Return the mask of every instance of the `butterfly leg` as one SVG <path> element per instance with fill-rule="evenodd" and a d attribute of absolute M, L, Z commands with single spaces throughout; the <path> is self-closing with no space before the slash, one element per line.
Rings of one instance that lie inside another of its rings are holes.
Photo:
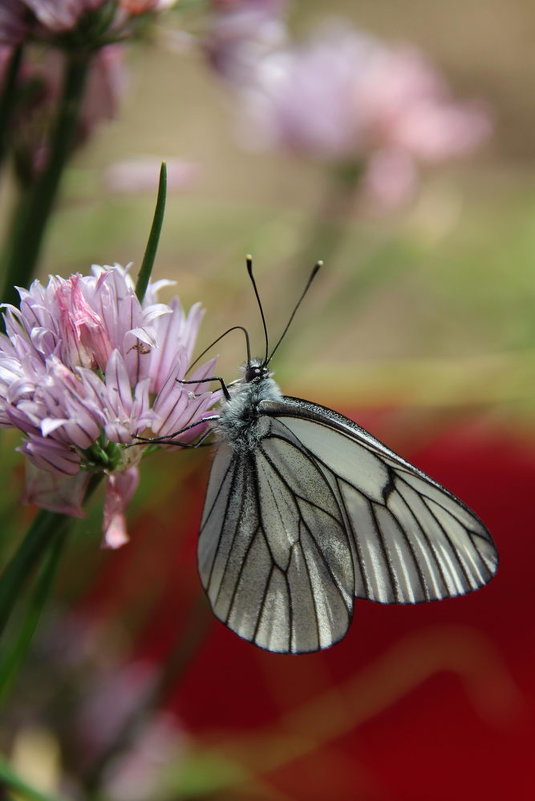
<path fill-rule="evenodd" d="M 208 442 L 204 441 L 212 434 L 212 429 L 206 430 L 197 441 L 193 443 L 188 443 L 177 441 L 171 441 L 166 444 L 179 446 L 183 448 L 192 449 L 196 449 L 202 447 L 209 447 L 213 445 L 213 442 Z"/>
<path fill-rule="evenodd" d="M 208 377 L 204 379 L 196 380 L 186 380 L 176 379 L 178 383 L 185 384 L 197 384 L 211 382 L 215 381 L 220 383 L 220 386 L 224 396 L 227 401 L 231 399 L 231 396 L 229 392 L 226 384 L 223 378 L 214 376 L 215 377 Z"/>
<path fill-rule="evenodd" d="M 175 437 L 183 433 L 207 422 L 218 420 L 220 416 L 218 415 L 211 415 L 188 425 L 179 430 L 166 435 L 150 438 L 152 437 L 144 437 L 136 435 L 134 437 L 138 442 L 132 444 L 156 444 L 161 443 L 182 445 L 184 448 L 184 443 L 177 443 L 169 442 Z M 199 441 L 200 443 L 205 436 L 203 433 Z M 188 447 L 196 447 L 190 444 Z M 206 437 L 209 432 L 206 432 Z"/>

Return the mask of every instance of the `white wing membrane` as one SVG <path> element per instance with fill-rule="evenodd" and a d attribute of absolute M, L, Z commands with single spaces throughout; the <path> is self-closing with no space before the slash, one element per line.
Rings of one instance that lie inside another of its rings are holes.
<path fill-rule="evenodd" d="M 302 399 L 261 400 L 252 439 L 233 448 L 224 442 L 219 445 L 211 472 L 198 545 L 199 568 L 202 582 L 217 617 L 242 637 L 268 650 L 286 653 L 308 652 L 328 647 L 343 637 L 351 620 L 354 596 L 386 603 L 415 603 L 460 595 L 481 587 L 496 573 L 498 558 L 492 539 L 478 517 L 446 489 L 401 458 L 346 417 Z"/>
<path fill-rule="evenodd" d="M 242 637 L 272 651 L 287 652 L 305 652 L 327 647 L 343 637 L 350 623 L 355 583 L 353 568 L 352 548 L 337 499 L 328 480 L 291 435 L 274 420 L 267 436 L 259 440 L 255 449 L 244 454 L 234 453 L 225 443 L 220 446 L 212 468 L 201 528 L 198 553 L 201 579 L 217 617 Z M 275 430 L 280 428 L 286 436 L 274 436 Z"/>
<path fill-rule="evenodd" d="M 285 398 L 280 402 L 263 402 L 261 410 L 275 419 L 280 427 L 278 435 L 299 441 L 301 447 L 315 461 L 329 481 L 339 502 L 345 527 L 350 532 L 355 574 L 354 595 L 381 602 L 413 603 L 456 596 L 477 589 L 489 581 L 497 569 L 497 554 L 491 538 L 483 524 L 464 504 L 436 482 L 408 463 L 347 418 L 321 406 L 298 399 Z"/>

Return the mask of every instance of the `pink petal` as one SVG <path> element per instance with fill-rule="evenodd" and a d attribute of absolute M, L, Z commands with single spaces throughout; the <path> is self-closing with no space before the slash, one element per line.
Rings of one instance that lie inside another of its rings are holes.
<path fill-rule="evenodd" d="M 20 449 L 34 464 L 38 468 L 63 476 L 72 476 L 77 474 L 80 470 L 80 456 L 70 448 L 51 439 L 34 436 L 32 436 L 22 444 Z"/>
<path fill-rule="evenodd" d="M 38 19 L 44 26 L 52 31 L 62 32 L 73 28 L 77 23 L 81 16 L 91 9 L 96 8 L 104 2 L 104 0 L 59 0 L 25 0 L 26 5 L 29 6 Z"/>
<path fill-rule="evenodd" d="M 106 368 L 105 383 L 112 406 L 118 414 L 126 416 L 129 414 L 132 404 L 132 393 L 127 371 L 123 358 L 117 350 L 114 350 Z"/>
<path fill-rule="evenodd" d="M 136 489 L 139 481 L 139 472 L 137 467 L 131 467 L 127 471 L 110 474 L 107 482 L 104 506 L 104 534 L 103 547 L 115 549 L 120 547 L 128 541 L 125 516 L 126 508 Z"/>
<path fill-rule="evenodd" d="M 363 188 L 370 200 L 382 210 L 395 209 L 411 199 L 415 194 L 418 183 L 418 175 L 414 160 L 409 153 L 403 150 L 386 150 L 379 150 L 369 159 L 363 179 Z"/>
<path fill-rule="evenodd" d="M 82 507 L 90 477 L 89 472 L 80 472 L 74 476 L 62 476 L 38 468 L 29 461 L 26 461 L 26 477 L 25 488 L 22 500 L 26 503 L 30 503 L 51 511 L 75 517 L 84 517 L 84 512 Z"/>

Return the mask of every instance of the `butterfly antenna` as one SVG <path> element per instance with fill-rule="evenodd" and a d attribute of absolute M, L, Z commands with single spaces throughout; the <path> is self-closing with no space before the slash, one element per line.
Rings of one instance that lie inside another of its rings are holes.
<path fill-rule="evenodd" d="M 218 337 L 200 353 L 195 360 L 191 363 L 186 372 L 185 375 L 193 368 L 208 351 L 227 335 L 235 330 L 239 330 L 243 332 L 245 339 L 247 355 L 247 363 L 249 364 L 251 360 L 250 338 L 247 330 L 243 326 L 237 325 L 227 330 Z"/>
<path fill-rule="evenodd" d="M 267 326 L 265 317 L 262 305 L 253 272 L 253 267 L 252 256 L 248 255 L 246 258 L 246 264 L 249 277 L 251 281 L 261 316 L 265 342 L 265 357 L 263 361 L 264 365 L 268 363 L 269 344 Z M 248 356 L 248 363 L 250 363 L 250 359 Z"/>
<path fill-rule="evenodd" d="M 282 333 L 265 364 L 269 364 L 287 333 L 294 318 L 297 312 L 319 270 L 323 265 L 323 261 L 319 260 L 314 266 L 302 293 L 298 300 Z"/>

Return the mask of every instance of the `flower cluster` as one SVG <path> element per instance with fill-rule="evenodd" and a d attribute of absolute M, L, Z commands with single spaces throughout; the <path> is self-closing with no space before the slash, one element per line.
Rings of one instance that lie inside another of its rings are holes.
<path fill-rule="evenodd" d="M 67 279 L 52 276 L 46 286 L 35 280 L 29 290 L 20 289 L 20 309 L 6 305 L 4 314 L 6 334 L 0 336 L 0 426 L 17 428 L 25 434 L 21 449 L 28 461 L 26 499 L 50 510 L 77 516 L 82 515 L 82 505 L 92 473 L 104 473 L 107 477 L 104 522 L 105 544 L 115 548 L 127 540 L 124 518 L 125 508 L 137 485 L 141 447 L 123 447 L 135 441 L 135 436 L 164 437 L 186 443 L 198 437 L 205 428 L 201 421 L 216 397 L 204 383 L 184 386 L 179 383 L 187 371 L 203 311 L 197 303 L 186 316 L 177 297 L 167 304 L 157 302 L 158 290 L 173 282 L 163 281 L 150 283 L 143 304 L 138 301 L 128 270 L 118 267 L 93 267 L 91 276 L 76 274 Z M 193 382 L 212 375 L 213 359 L 192 373 Z M 200 424 L 176 438 L 176 433 L 193 422 Z"/>
<path fill-rule="evenodd" d="M 69 150 L 86 142 L 99 122 L 115 118 L 124 86 L 124 41 L 145 30 L 158 13 L 173 5 L 173 0 L 8 0 L 0 5 L 0 94 L 7 103 L 2 136 L 13 152 L 16 175 L 22 186 L 31 185 L 48 164 L 51 137 L 61 103 L 62 92 L 69 86 L 68 71 L 77 66 L 83 69 L 84 75 L 74 99 L 81 107 L 76 112 L 75 129 L 70 136 Z M 73 101 L 72 96 L 67 102 L 67 108 Z M 25 45 L 22 57 L 20 45 Z"/>
<path fill-rule="evenodd" d="M 29 58 L 21 66 L 16 77 L 17 87 L 17 105 L 10 124 L 10 135 L 15 156 L 14 162 L 17 177 L 23 185 L 30 183 L 44 170 L 49 158 L 49 134 L 52 129 L 62 89 L 62 55 L 57 51 L 50 49 L 43 58 L 33 60 Z M 91 60 L 87 79 L 76 127 L 73 147 L 80 147 L 90 138 L 101 123 L 112 119 L 117 115 L 125 81 L 123 45 L 113 44 L 102 48 L 95 52 Z M 0 88 L 3 84 L 9 66 L 10 48 L 0 46 Z"/>
<path fill-rule="evenodd" d="M 213 0 L 213 10 L 202 41 L 202 46 L 211 66 L 221 77 L 232 82 L 249 82 L 265 56 L 286 42 L 286 30 L 283 19 L 286 4 L 285 0 Z"/>
<path fill-rule="evenodd" d="M 132 33 L 137 22 L 148 16 L 156 14 L 174 5 L 177 0 L 6 0 L 0 9 L 0 43 L 15 45 L 26 40 L 33 40 L 69 44 L 76 43 L 71 34 L 82 34 L 84 46 L 98 46 L 111 37 L 121 38 Z"/>
<path fill-rule="evenodd" d="M 468 153 L 488 137 L 493 126 L 486 108 L 480 102 L 456 100 L 447 84 L 422 53 L 412 46 L 391 46 L 344 24 L 335 22 L 322 26 L 309 41 L 299 44 L 285 43 L 265 50 L 256 60 L 254 69 L 236 69 L 242 63 L 263 26 L 250 26 L 249 38 L 227 40 L 227 49 L 219 47 L 219 71 L 237 91 L 241 107 L 239 135 L 254 147 L 279 148 L 305 157 L 347 165 L 358 165 L 366 183 L 385 202 L 400 200 L 414 187 L 417 164 L 433 164 Z M 259 18 L 260 10 L 250 1 L 246 12 Z M 219 37 L 224 42 L 224 16 Z M 267 19 L 267 9 L 261 6 L 262 18 Z M 234 20 L 246 11 L 233 11 Z"/>

